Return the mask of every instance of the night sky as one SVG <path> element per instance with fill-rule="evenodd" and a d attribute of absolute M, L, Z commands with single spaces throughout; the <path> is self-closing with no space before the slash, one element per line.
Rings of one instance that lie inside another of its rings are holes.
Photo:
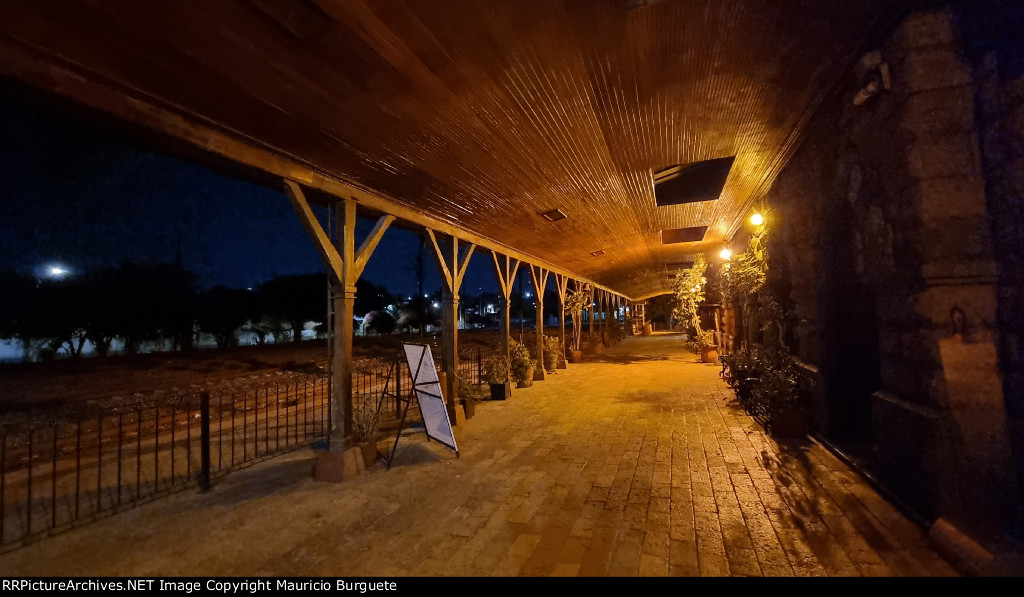
<path fill-rule="evenodd" d="M 20 90 L 0 87 L 0 190 L 0 269 L 37 273 L 50 264 L 60 264 L 74 272 L 125 262 L 175 262 L 179 253 L 183 266 L 195 273 L 200 286 L 252 287 L 277 275 L 323 272 L 322 262 L 283 192 L 221 175 L 199 165 L 159 153 L 104 128 L 96 121 L 26 98 Z M 362 277 L 393 292 L 411 296 L 417 285 L 412 268 L 421 238 L 410 230 L 389 228 Z M 463 296 L 497 291 L 492 266 L 486 253 L 474 254 L 461 291 Z M 427 260 L 425 292 L 437 291 L 441 284 L 433 263 Z M 360 217 L 357 229 L 357 244 L 372 227 L 374 222 Z"/>

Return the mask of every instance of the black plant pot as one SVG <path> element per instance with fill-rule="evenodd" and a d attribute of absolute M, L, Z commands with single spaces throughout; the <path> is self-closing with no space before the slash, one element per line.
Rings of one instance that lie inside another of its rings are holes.
<path fill-rule="evenodd" d="M 511 397 L 511 385 L 508 383 L 498 384 L 490 383 L 490 396 L 492 400 L 505 400 Z"/>

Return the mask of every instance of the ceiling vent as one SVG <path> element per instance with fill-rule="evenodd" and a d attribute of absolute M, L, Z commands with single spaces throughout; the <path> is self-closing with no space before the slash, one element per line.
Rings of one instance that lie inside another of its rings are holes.
<path fill-rule="evenodd" d="M 676 229 L 670 229 L 662 230 L 662 244 L 671 244 L 691 242 L 697 242 L 703 240 L 708 227 L 706 226 L 691 227 Z"/>
<path fill-rule="evenodd" d="M 598 250 L 590 253 L 591 255 L 596 257 L 605 254 L 605 251 L 603 250 Z"/>
<path fill-rule="evenodd" d="M 655 172 L 653 176 L 657 206 L 667 206 L 714 200 L 719 199 L 735 158 L 734 156 L 692 163 L 685 165 L 675 165 Z"/>
<path fill-rule="evenodd" d="M 561 211 L 561 210 L 557 208 L 543 213 L 540 215 L 549 221 L 555 222 L 566 218 L 566 214 Z"/>
<path fill-rule="evenodd" d="M 666 269 L 671 270 L 675 270 L 688 269 L 692 267 L 694 262 L 690 261 L 683 262 L 666 263 Z"/>

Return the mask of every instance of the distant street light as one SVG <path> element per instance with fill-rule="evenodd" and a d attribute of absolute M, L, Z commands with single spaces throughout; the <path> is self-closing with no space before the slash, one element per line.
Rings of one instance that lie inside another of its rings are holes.
<path fill-rule="evenodd" d="M 70 270 L 62 266 L 57 265 L 46 266 L 45 270 L 47 277 L 57 279 L 61 279 L 71 274 Z"/>

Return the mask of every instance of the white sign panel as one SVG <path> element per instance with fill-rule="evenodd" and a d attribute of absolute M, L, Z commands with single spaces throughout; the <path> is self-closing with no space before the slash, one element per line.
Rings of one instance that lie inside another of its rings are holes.
<path fill-rule="evenodd" d="M 458 452 L 456 442 L 429 345 L 403 344 L 413 382 L 413 386 L 424 423 L 427 436 L 445 445 Z"/>

